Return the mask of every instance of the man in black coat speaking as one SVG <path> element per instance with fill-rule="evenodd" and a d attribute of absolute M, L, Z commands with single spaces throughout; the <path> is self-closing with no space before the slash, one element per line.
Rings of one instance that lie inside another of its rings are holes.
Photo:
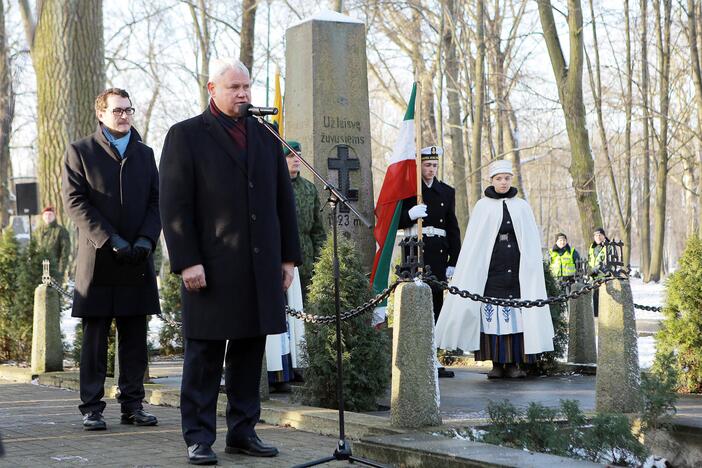
<path fill-rule="evenodd" d="M 161 227 L 159 212 L 158 174 L 152 149 L 142 143 L 139 134 L 131 125 L 134 110 L 128 92 L 118 88 L 110 88 L 99 94 L 94 104 L 99 124 L 95 134 L 68 145 L 62 176 L 62 194 L 66 212 L 78 229 L 78 247 L 72 316 L 82 318 L 83 337 L 80 364 L 80 410 L 84 416 L 83 425 L 85 430 L 103 430 L 107 427 L 102 415 L 106 403 L 102 402 L 107 365 L 107 348 L 109 331 L 114 317 L 119 336 L 120 394 L 118 398 L 122 412 L 121 423 L 149 426 L 158 424 L 156 417 L 143 411 L 144 386 L 143 381 L 147 363 L 147 315 L 160 313 L 160 308 L 152 252 L 159 238 Z"/>
<path fill-rule="evenodd" d="M 182 426 L 190 464 L 216 464 L 217 458 L 211 447 L 216 437 L 216 406 L 224 356 L 226 393 L 228 398 L 226 452 L 262 456 L 276 456 L 277 449 L 262 443 L 254 429 L 260 415 L 259 385 L 266 335 L 286 331 L 284 292 L 292 282 L 294 265 L 301 261 L 293 192 L 282 147 L 254 118 L 240 116 L 240 106 L 250 102 L 250 78 L 247 68 L 235 59 L 212 61 L 208 86 L 210 105 L 202 114 L 173 125 L 166 136 L 160 165 L 161 183 L 161 213 L 172 272 L 182 275 L 181 295 L 185 352 L 181 393 Z"/>

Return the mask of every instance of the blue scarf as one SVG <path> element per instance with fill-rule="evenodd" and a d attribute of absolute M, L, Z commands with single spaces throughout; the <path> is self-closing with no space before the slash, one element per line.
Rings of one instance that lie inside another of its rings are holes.
<path fill-rule="evenodd" d="M 127 134 L 123 136 L 118 138 L 111 134 L 109 130 L 105 126 L 101 126 L 102 131 L 109 143 L 115 146 L 118 151 L 120 156 L 124 158 L 124 154 L 128 145 L 131 134 L 131 129 Z"/>

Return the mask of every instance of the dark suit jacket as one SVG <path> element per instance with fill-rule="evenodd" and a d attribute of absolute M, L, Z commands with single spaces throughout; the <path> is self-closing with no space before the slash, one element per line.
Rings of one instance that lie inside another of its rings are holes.
<path fill-rule="evenodd" d="M 177 273 L 196 264 L 204 264 L 207 288 L 193 293 L 181 288 L 184 334 L 186 338 L 219 340 L 244 338 L 284 332 L 286 328 L 281 266 L 283 262 L 301 262 L 293 192 L 287 167 L 280 144 L 253 118 L 246 118 L 247 152 L 236 150 L 231 138 L 208 109 L 202 114 L 174 125 L 167 134 L 160 163 L 161 185 L 161 213 L 172 272 Z"/>
<path fill-rule="evenodd" d="M 62 176 L 62 194 L 67 214 L 78 228 L 78 250 L 76 263 L 75 288 L 72 315 L 77 317 L 146 315 L 160 313 L 159 301 L 152 255 L 143 264 L 134 266 L 116 264 L 108 238 L 116 233 L 132 244 L 140 236 L 150 239 L 154 247 L 158 241 L 161 229 L 158 205 L 159 201 L 158 173 L 152 149 L 142 143 L 139 134 L 133 129 L 123 160 L 107 140 L 98 125 L 97 131 L 91 136 L 72 143 L 67 148 Z"/>

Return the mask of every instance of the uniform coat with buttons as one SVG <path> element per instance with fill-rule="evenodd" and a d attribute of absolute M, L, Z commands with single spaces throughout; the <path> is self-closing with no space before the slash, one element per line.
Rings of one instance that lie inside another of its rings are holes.
<path fill-rule="evenodd" d="M 253 118 L 246 118 L 247 151 L 238 151 L 223 127 L 207 108 L 203 114 L 176 124 L 169 131 L 165 140 L 160 165 L 162 222 L 172 271 L 179 274 L 187 267 L 199 264 L 204 265 L 207 287 L 196 293 L 181 289 L 184 336 L 189 339 L 222 340 L 240 339 L 285 332 L 286 328 L 281 266 L 284 261 L 299 264 L 301 260 L 293 192 L 287 166 L 280 144 Z"/>
<path fill-rule="evenodd" d="M 441 280 L 446 280 L 445 274 L 447 266 L 456 266 L 461 244 L 460 233 L 455 213 L 455 190 L 448 185 L 434 178 L 433 184 L 429 188 L 426 183 L 422 182 L 422 194 L 423 202 L 427 207 L 427 217 L 423 218 L 423 225 L 445 230 L 447 236 L 423 236 L 424 245 L 424 264 L 431 266 L 431 272 Z M 415 196 L 403 200 L 402 211 L 399 223 L 399 228 L 408 229 L 417 224 L 417 220 L 411 220 L 408 211 L 417 204 Z"/>
<path fill-rule="evenodd" d="M 113 261 L 109 237 L 116 233 L 132 244 L 139 237 L 147 237 L 156 246 L 161 230 L 159 211 L 159 190 L 158 173 L 152 149 L 142 143 L 139 135 L 134 128 L 122 159 L 115 147 L 109 144 L 99 125 L 97 131 L 91 136 L 72 143 L 67 148 L 62 175 L 62 194 L 66 212 L 78 229 L 78 245 L 72 317 L 112 317 L 146 315 L 159 313 L 160 309 L 152 254 L 142 266 L 120 265 Z"/>

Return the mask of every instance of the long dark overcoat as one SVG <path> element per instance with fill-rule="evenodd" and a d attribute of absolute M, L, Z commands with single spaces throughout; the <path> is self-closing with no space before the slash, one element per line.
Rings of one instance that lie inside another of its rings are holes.
<path fill-rule="evenodd" d="M 109 143 L 99 127 L 93 135 L 72 143 L 67 149 L 62 176 L 62 193 L 65 210 L 78 229 L 78 248 L 72 316 L 77 317 L 97 317 L 146 315 L 160 313 L 160 308 L 152 255 L 141 265 L 120 265 L 114 259 L 109 240 L 115 232 L 132 244 L 140 236 L 149 238 L 155 246 L 160 234 L 158 173 L 152 149 L 142 143 L 139 135 L 133 127 L 123 160 L 114 146 Z"/>
<path fill-rule="evenodd" d="M 281 262 L 301 262 L 293 193 L 289 174 L 280 144 L 252 117 L 246 120 L 247 151 L 238 150 L 224 128 L 207 109 L 204 113 L 173 126 L 167 134 L 160 163 L 161 191 L 161 214 L 172 272 L 180 274 L 184 268 L 199 264 L 204 265 L 207 287 L 199 292 L 190 292 L 181 287 L 183 327 L 185 338 L 219 340 L 244 338 L 284 332 L 286 328 Z"/>

